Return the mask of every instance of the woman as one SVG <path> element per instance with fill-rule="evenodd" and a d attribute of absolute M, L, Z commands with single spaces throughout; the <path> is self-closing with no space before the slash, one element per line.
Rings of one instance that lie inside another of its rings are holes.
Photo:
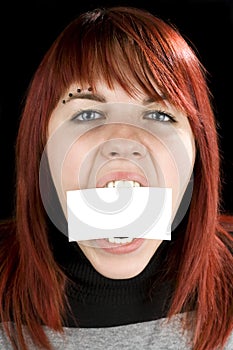
<path fill-rule="evenodd" d="M 134 8 L 117 7 L 106 9 L 98 9 L 85 13 L 68 25 L 46 54 L 35 74 L 28 91 L 17 140 L 17 175 L 16 216 L 14 222 L 2 225 L 1 240 L 1 276 L 0 285 L 2 330 L 0 344 L 3 349 L 102 349 L 189 349 L 198 350 L 231 349 L 233 345 L 232 240 L 220 218 L 220 187 L 218 143 L 213 112 L 205 77 L 205 70 L 194 53 L 175 28 L 147 12 Z M 78 215 L 84 202 L 70 202 L 69 197 L 84 189 L 85 197 L 92 188 L 111 194 L 111 186 L 117 186 L 121 195 L 123 186 L 130 187 L 133 194 L 142 193 L 148 189 L 164 189 L 161 199 L 168 188 L 172 190 L 171 206 L 167 207 L 153 195 L 155 208 L 165 206 L 165 213 L 171 207 L 172 237 L 166 240 L 158 235 L 146 236 L 147 227 L 135 225 L 139 217 L 133 217 L 130 234 L 124 239 L 124 224 L 119 234 L 101 236 L 93 216 L 84 228 L 94 227 L 88 240 L 85 235 L 66 239 L 78 222 Z M 71 206 L 78 207 L 72 223 L 71 217 L 75 209 Z"/>

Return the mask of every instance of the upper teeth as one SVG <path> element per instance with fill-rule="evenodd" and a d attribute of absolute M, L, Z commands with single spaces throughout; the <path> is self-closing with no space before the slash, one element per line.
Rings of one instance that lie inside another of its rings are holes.
<path fill-rule="evenodd" d="M 133 241 L 133 238 L 127 237 L 123 237 L 121 238 L 117 237 L 114 237 L 106 239 L 111 243 L 119 244 L 123 244 L 130 243 Z"/>
<path fill-rule="evenodd" d="M 139 182 L 135 181 L 127 180 L 117 180 L 115 181 L 111 181 L 106 184 L 105 187 L 139 187 L 141 186 Z"/>

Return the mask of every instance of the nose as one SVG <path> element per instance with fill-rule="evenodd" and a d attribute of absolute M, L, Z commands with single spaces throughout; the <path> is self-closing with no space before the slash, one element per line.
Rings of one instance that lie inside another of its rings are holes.
<path fill-rule="evenodd" d="M 101 152 L 104 157 L 108 159 L 116 158 L 120 158 L 139 159 L 145 157 L 147 151 L 145 146 L 138 142 L 133 140 L 120 138 L 113 138 L 115 139 L 108 140 L 103 143 L 101 147 Z"/>

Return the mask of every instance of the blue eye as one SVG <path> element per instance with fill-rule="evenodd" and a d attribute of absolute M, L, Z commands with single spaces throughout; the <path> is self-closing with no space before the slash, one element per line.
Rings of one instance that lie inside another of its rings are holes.
<path fill-rule="evenodd" d="M 166 112 L 160 111 L 151 111 L 144 114 L 143 118 L 146 119 L 150 119 L 155 121 L 164 122 L 176 122 L 175 118 L 170 115 Z"/>
<path fill-rule="evenodd" d="M 87 111 L 83 111 L 73 117 L 72 120 L 85 121 L 90 121 L 102 118 L 104 116 L 101 113 L 93 110 L 85 110 Z"/>

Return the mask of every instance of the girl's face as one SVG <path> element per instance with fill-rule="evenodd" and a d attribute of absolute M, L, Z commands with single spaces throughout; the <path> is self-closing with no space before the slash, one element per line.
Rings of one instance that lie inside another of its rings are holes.
<path fill-rule="evenodd" d="M 161 102 L 155 101 L 142 93 L 137 98 L 130 97 L 119 85 L 115 85 L 113 89 L 109 89 L 104 83 L 98 82 L 94 93 L 88 86 L 76 90 L 80 87 L 72 85 L 64 97 L 65 103 L 61 100 L 53 112 L 49 123 L 48 132 L 47 154 L 52 178 L 64 213 L 67 219 L 66 192 L 76 190 L 127 184 L 126 182 L 117 182 L 115 181 L 127 180 L 131 186 L 138 186 L 168 188 L 172 188 L 172 218 L 173 220 L 191 177 L 195 158 L 195 141 L 187 117 L 168 103 L 165 99 Z M 105 248 L 101 246 L 84 244 L 80 241 L 78 243 L 83 252 L 97 271 L 108 278 L 119 279 L 131 278 L 137 275 L 144 269 L 162 241 L 155 239 L 136 239 L 129 243 L 106 243 Z"/>

